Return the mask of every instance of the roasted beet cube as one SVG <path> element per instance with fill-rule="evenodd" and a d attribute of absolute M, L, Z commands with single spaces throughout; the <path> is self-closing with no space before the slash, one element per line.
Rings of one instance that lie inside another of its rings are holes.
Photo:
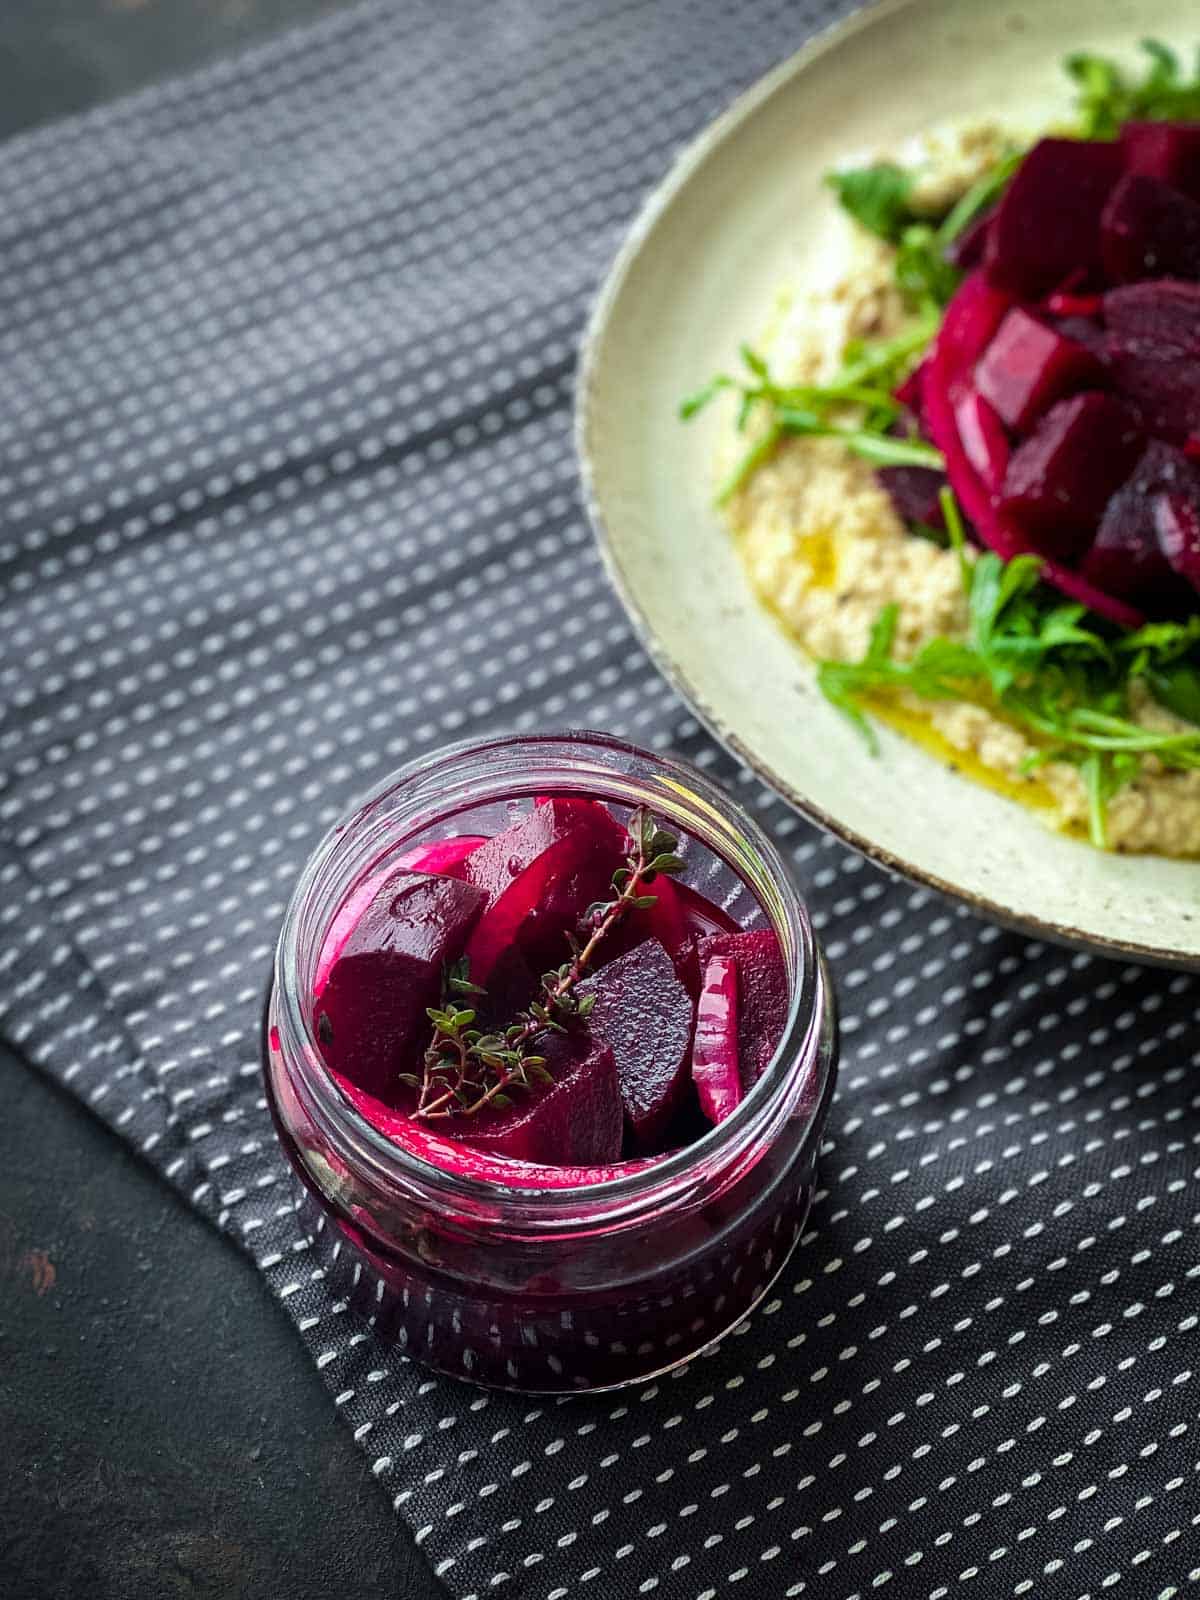
<path fill-rule="evenodd" d="M 1200 430 L 1200 363 L 1195 356 L 1170 356 L 1165 359 L 1155 354 L 1138 354 L 1126 349 L 1113 348 L 1108 360 L 1111 383 L 1145 433 L 1181 445 Z"/>
<path fill-rule="evenodd" d="M 483 906 L 485 897 L 476 887 L 445 877 L 402 871 L 390 876 L 379 888 L 344 943 L 313 1006 L 317 1038 L 327 1064 L 366 1092 L 385 1098 L 396 1090 L 398 1078 L 428 1027 L 425 1008 L 439 1003 L 443 964 L 457 959 Z"/>
<path fill-rule="evenodd" d="M 1154 500 L 1154 521 L 1159 542 L 1163 552 L 1172 569 L 1196 589 L 1200 589 L 1200 502 L 1189 496 L 1163 493 Z"/>
<path fill-rule="evenodd" d="M 1169 529 L 1166 542 L 1161 536 L 1156 513 L 1162 499 L 1200 505 L 1200 471 L 1182 452 L 1161 441 L 1152 441 L 1145 449 L 1128 481 L 1113 495 L 1105 509 L 1095 539 L 1082 565 L 1083 575 L 1102 589 L 1155 611 L 1177 610 L 1179 601 L 1186 596 L 1163 546 L 1173 538 Z"/>
<path fill-rule="evenodd" d="M 593 901 L 609 897 L 613 872 L 621 862 L 626 845 L 624 831 L 601 805 L 588 801 L 554 799 L 533 809 L 466 859 L 462 869 L 465 880 L 483 890 L 487 904 L 467 947 L 472 981 L 487 987 L 494 967 L 506 950 L 516 945 L 535 974 L 562 963 L 569 955 L 565 937 Z"/>
<path fill-rule="evenodd" d="M 1121 129 L 1120 144 L 1126 173 L 1156 178 L 1182 191 L 1193 199 L 1200 200 L 1200 122 L 1126 122 Z"/>
<path fill-rule="evenodd" d="M 1126 284 L 1149 278 L 1200 279 L 1200 203 L 1154 177 L 1125 176 L 1114 190 L 1105 207 L 1101 221 L 1101 242 L 1103 265 L 1109 281 Z"/>
<path fill-rule="evenodd" d="M 1162 360 L 1200 357 L 1200 283 L 1162 279 L 1155 281 L 1125 285 L 1108 291 L 1104 297 L 1104 313 L 1110 353 L 1152 357 Z"/>
<path fill-rule="evenodd" d="M 1123 406 L 1109 395 L 1091 391 L 1057 403 L 1013 454 L 1005 478 L 1001 510 L 1024 528 L 1041 553 L 1067 561 L 1085 550 L 1109 499 L 1132 470 L 1145 441 Z"/>
<path fill-rule="evenodd" d="M 610 1046 L 582 1030 L 565 1035 L 549 1033 L 538 1036 L 535 1043 L 552 1081 L 528 1090 L 512 1089 L 510 1105 L 498 1110 L 487 1108 L 471 1116 L 455 1116 L 439 1128 L 455 1140 L 496 1155 L 542 1164 L 581 1167 L 618 1161 L 622 1146 L 623 1110 L 616 1068 Z"/>
<path fill-rule="evenodd" d="M 1149 433 L 1183 444 L 1200 425 L 1200 284 L 1163 280 L 1125 286 L 1111 291 L 1105 296 L 1108 360 L 1113 382 L 1131 404 Z"/>
<path fill-rule="evenodd" d="M 777 938 L 771 929 L 717 935 L 700 941 L 698 951 L 702 973 L 713 955 L 732 956 L 738 972 L 738 1049 L 743 1092 L 748 1091 L 767 1067 L 780 1041 L 788 1017 L 789 999 L 787 976 Z"/>
<path fill-rule="evenodd" d="M 1041 322 L 1018 306 L 1004 318 L 976 367 L 975 386 L 981 396 L 989 402 L 1003 423 L 1022 434 L 1057 400 L 1074 391 L 1101 386 L 1105 371 L 1097 358 L 1088 349 Z"/>
<path fill-rule="evenodd" d="M 685 1095 L 693 1022 L 692 1000 L 680 982 L 670 956 L 659 941 L 649 938 L 578 985 L 580 997 L 592 996 L 592 1008 L 586 1020 L 590 1032 L 610 1046 L 615 1062 L 631 1147 L 642 1153 L 661 1149 L 663 1138 Z"/>
<path fill-rule="evenodd" d="M 1026 155 L 999 204 L 986 236 L 985 267 L 990 283 L 1025 299 L 1036 299 L 1062 285 L 1075 273 L 1092 279 L 1101 267 L 1099 215 L 1121 174 L 1122 153 L 1115 143 L 1051 138 L 1041 140 Z"/>

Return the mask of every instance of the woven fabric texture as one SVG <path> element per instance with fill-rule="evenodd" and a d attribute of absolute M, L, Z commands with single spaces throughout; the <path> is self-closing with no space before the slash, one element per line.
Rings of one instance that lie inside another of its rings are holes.
<path fill-rule="evenodd" d="M 0 154 L 0 299 L 0 1028 L 32 1063 L 64 1082 L 252 1256 L 313 1354 L 339 1409 L 451 1595 L 553 1600 L 597 1594 L 707 1600 L 728 1596 L 908 1597 L 1174 1595 L 1199 1577 L 1196 981 L 1033 945 L 880 872 L 791 814 L 712 745 L 638 649 L 600 569 L 578 500 L 569 421 L 575 350 L 589 299 L 643 192 L 730 96 L 837 14 L 838 6 L 790 0 L 411 0 L 358 7 L 237 61 L 9 144 Z M 596 1400 L 523 1402 L 440 1380 L 378 1345 L 332 1296 L 307 1246 L 261 1094 L 257 1028 L 274 935 L 297 870 L 326 826 L 362 789 L 411 756 L 472 732 L 599 726 L 706 764 L 751 805 L 789 853 L 832 964 L 843 1009 L 843 1066 L 809 1232 L 769 1300 L 717 1350 L 658 1383 Z"/>

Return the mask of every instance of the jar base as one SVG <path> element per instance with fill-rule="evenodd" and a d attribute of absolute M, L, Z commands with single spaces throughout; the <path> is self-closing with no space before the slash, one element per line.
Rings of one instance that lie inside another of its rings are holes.
<path fill-rule="evenodd" d="M 462 1312 L 438 1307 L 439 1296 L 413 1282 L 397 1288 L 385 1263 L 378 1261 L 367 1247 L 349 1238 L 319 1204 L 305 1184 L 293 1173 L 300 1198 L 298 1213 L 331 1290 L 343 1301 L 356 1322 L 405 1359 L 448 1378 L 493 1391 L 534 1396 L 556 1396 L 601 1394 L 653 1381 L 706 1356 L 750 1316 L 777 1283 L 800 1241 L 816 1185 L 811 1173 L 788 1207 L 787 1243 L 775 1244 L 767 1273 L 729 1315 L 688 1344 L 679 1332 L 666 1337 L 679 1339 L 678 1350 L 646 1352 L 646 1365 L 638 1365 L 636 1349 L 628 1352 L 628 1369 L 620 1372 L 626 1353 L 613 1343 L 604 1344 L 596 1335 L 552 1327 L 562 1349 L 568 1338 L 574 1353 L 588 1363 L 590 1345 L 600 1372 L 594 1382 L 547 1345 L 546 1333 L 556 1314 L 543 1314 L 540 1338 L 536 1320 L 525 1313 L 519 1321 L 524 1338 L 519 1348 L 522 1364 L 540 1366 L 539 1378 L 522 1381 L 519 1363 L 501 1350 L 487 1351 L 482 1340 L 469 1345 Z M 446 1360 L 433 1359 L 421 1348 L 423 1332 L 431 1336 L 436 1328 L 439 1342 L 448 1347 Z M 690 1325 L 707 1320 L 697 1316 Z M 726 1296 L 716 1295 L 710 1306 Z M 558 1318 L 574 1314 L 559 1311 Z"/>

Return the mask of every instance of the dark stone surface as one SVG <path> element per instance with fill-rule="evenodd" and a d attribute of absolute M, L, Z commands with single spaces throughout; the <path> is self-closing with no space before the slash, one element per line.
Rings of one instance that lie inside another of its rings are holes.
<path fill-rule="evenodd" d="M 433 1600 L 442 1593 L 392 1511 L 290 1326 L 270 1300 L 251 1264 L 204 1224 L 85 1110 L 0 1049 L 0 1441 L 0 1594 L 26 1600 L 124 1600 L 184 1596 L 199 1600 L 325 1600 L 337 1594 L 361 1600 Z"/>
<path fill-rule="evenodd" d="M 251 1264 L 201 1222 L 87 1112 L 0 1048 L 0 1594 L 29 1600 L 146 1600 L 147 1596 L 253 1600 L 326 1600 L 332 1595 L 432 1600 L 443 1592 L 401 1528 L 287 1321 L 267 1296 Z M 6 135 L 190 68 L 269 31 L 337 9 L 330 0 L 23 0 L 0 8 L 0 135 Z"/>

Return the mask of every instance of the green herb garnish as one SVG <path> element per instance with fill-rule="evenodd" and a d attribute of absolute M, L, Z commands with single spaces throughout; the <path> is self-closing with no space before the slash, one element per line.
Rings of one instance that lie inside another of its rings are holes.
<path fill-rule="evenodd" d="M 943 457 L 935 448 L 918 439 L 900 437 L 890 431 L 902 412 L 891 391 L 928 343 L 936 323 L 932 313 L 893 339 L 854 347 L 841 371 L 825 385 L 782 386 L 773 380 L 764 359 L 746 345 L 740 351 L 749 376 L 741 379 L 721 373 L 680 405 L 680 418 L 691 419 L 720 392 L 733 389 L 739 396 L 737 430 L 744 431 L 753 415 L 766 412 L 766 427 L 717 490 L 717 504 L 724 504 L 744 485 L 785 436 L 837 438 L 850 451 L 877 466 L 904 465 L 944 468 Z"/>
<path fill-rule="evenodd" d="M 835 192 L 842 207 L 869 231 L 890 243 L 898 244 L 906 226 L 915 219 L 908 203 L 915 177 L 913 173 L 893 163 L 884 161 L 865 167 L 829 172 L 824 180 Z"/>
<path fill-rule="evenodd" d="M 1174 704 L 1161 700 L 1175 713 L 1200 722 L 1200 665 L 1194 655 L 1200 640 L 1200 615 L 1181 623 L 1153 623 L 1122 635 L 1077 603 L 1064 601 L 1041 583 L 1041 559 L 1023 554 L 1007 562 L 988 550 L 971 559 L 966 554 L 961 517 L 949 489 L 941 497 L 951 540 L 959 552 L 969 620 L 965 640 L 933 637 L 907 662 L 893 655 L 899 607 L 885 606 L 873 626 L 865 655 L 855 663 L 824 661 L 817 667 L 820 687 L 877 751 L 877 739 L 865 713 L 870 696 L 905 689 L 923 699 L 985 704 L 1027 733 L 1038 748 L 1028 768 L 1053 760 L 1077 763 L 1088 791 L 1091 841 L 1106 848 L 1105 816 L 1111 796 L 1138 776 L 1145 758 L 1153 754 L 1168 769 L 1200 768 L 1200 729 L 1158 733 L 1131 719 L 1130 690 L 1139 679 L 1156 699 L 1162 682 L 1174 685 Z"/>
<path fill-rule="evenodd" d="M 1200 118 L 1200 57 L 1195 76 L 1187 79 L 1177 54 L 1160 40 L 1148 39 L 1141 41 L 1141 49 L 1149 59 L 1140 80 L 1109 58 L 1081 51 L 1068 56 L 1063 66 L 1077 84 L 1076 104 L 1079 114 L 1079 134 L 1085 138 L 1114 138 L 1127 120 L 1191 120 Z"/>

